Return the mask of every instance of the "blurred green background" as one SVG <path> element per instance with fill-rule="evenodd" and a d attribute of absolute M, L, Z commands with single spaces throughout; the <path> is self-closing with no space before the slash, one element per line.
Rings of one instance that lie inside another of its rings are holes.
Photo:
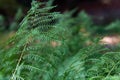
<path fill-rule="evenodd" d="M 119 36 L 120 28 L 120 20 L 119 22 L 120 16 L 120 1 L 118 0 L 63 0 L 54 0 L 53 3 L 53 5 L 57 5 L 57 7 L 52 11 L 59 11 L 63 13 L 63 14 L 67 12 L 68 12 L 69 15 L 72 10 L 73 12 L 70 18 L 71 20 L 74 19 L 76 23 L 75 22 L 76 26 L 81 26 L 80 31 L 83 32 L 84 32 L 85 36 L 88 35 L 90 35 L 94 37 L 99 36 L 103 36 L 101 37 L 108 36 L 113 36 L 117 37 Z M 31 1 L 33 0 L 0 0 L 0 43 L 2 43 L 4 42 L 15 33 L 18 29 L 19 28 L 19 24 L 27 13 L 27 12 L 31 6 Z M 37 0 L 40 1 L 48 1 L 46 0 Z"/>

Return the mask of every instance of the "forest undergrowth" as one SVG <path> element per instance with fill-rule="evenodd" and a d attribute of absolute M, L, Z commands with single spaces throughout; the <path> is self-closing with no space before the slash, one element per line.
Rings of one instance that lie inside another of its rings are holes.
<path fill-rule="evenodd" d="M 57 6 L 52 6 L 52 1 L 54 0 L 50 0 L 47 2 L 40 2 L 33 0 L 31 4 L 31 7 L 27 14 L 18 26 L 19 26 L 19 29 L 10 36 L 13 36 L 3 43 L 2 41 L 0 44 L 0 76 L 0 80 L 120 80 L 120 48 L 119 44 L 115 45 L 105 44 L 101 44 L 100 41 L 102 37 L 106 35 L 119 34 L 119 27 L 120 21 L 118 20 L 103 27 L 95 25 L 90 17 L 83 11 L 78 14 L 77 17 L 72 17 L 72 16 L 75 11 L 75 10 L 70 11 L 62 13 L 58 12 L 54 12 L 51 10 Z"/>

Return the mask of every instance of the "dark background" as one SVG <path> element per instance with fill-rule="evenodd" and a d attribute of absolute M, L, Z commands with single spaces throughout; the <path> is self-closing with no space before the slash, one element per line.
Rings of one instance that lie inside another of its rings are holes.
<path fill-rule="evenodd" d="M 62 12 L 71 10 L 77 8 L 77 10 L 73 16 L 73 17 L 77 15 L 77 13 L 83 10 L 89 15 L 92 17 L 93 21 L 97 24 L 107 24 L 117 19 L 120 19 L 120 0 L 55 0 L 53 3 L 53 5 L 59 5 L 53 10 Z M 16 12 L 19 7 L 20 7 L 24 10 L 23 11 L 25 15 L 29 9 L 31 5 L 31 1 L 33 0 L 0 0 L 0 14 L 4 16 L 5 18 L 6 24 L 9 25 L 9 24 L 13 19 Z M 44 0 L 37 0 L 40 1 L 46 1 Z"/>

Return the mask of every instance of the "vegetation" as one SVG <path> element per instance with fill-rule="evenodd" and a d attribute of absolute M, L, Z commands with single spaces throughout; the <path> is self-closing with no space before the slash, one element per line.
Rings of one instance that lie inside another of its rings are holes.
<path fill-rule="evenodd" d="M 3 43 L 1 43 L 0 50 L 0 80 L 119 80 L 120 72 L 120 54 L 119 45 L 113 46 L 107 45 L 102 45 L 99 41 L 102 36 L 100 36 L 101 34 L 105 35 L 109 33 L 106 32 L 111 32 L 111 34 L 118 33 L 119 33 L 119 21 L 110 24 L 103 28 L 94 24 L 91 19 L 84 11 L 79 13 L 77 17 L 73 18 L 72 15 L 74 12 L 74 10 L 70 12 L 66 12 L 62 14 L 58 12 L 54 12 L 50 11 L 56 6 L 51 6 L 52 2 L 51 0 L 47 2 L 41 2 L 35 1 L 33 0 L 31 5 L 32 5 L 31 9 L 28 12 L 28 13 L 19 25 L 19 29 L 18 30 L 7 42 Z M 3 17 L 0 17 L 1 22 L 0 26 L 4 26 L 4 21 Z M 12 26 L 11 30 L 17 29 L 13 27 Z"/>

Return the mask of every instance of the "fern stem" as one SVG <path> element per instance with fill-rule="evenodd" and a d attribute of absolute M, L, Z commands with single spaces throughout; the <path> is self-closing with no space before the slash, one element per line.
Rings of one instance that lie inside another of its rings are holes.
<path fill-rule="evenodd" d="M 112 68 L 107 75 L 106 78 L 109 76 L 116 66 L 116 65 L 120 63 L 120 61 L 118 61 Z"/>
<path fill-rule="evenodd" d="M 22 59 L 25 49 L 27 45 L 28 44 L 25 44 L 24 49 L 23 49 L 19 59 L 17 63 L 16 67 L 13 73 L 11 78 L 8 80 L 14 80 L 15 75 L 18 68 Z"/>

